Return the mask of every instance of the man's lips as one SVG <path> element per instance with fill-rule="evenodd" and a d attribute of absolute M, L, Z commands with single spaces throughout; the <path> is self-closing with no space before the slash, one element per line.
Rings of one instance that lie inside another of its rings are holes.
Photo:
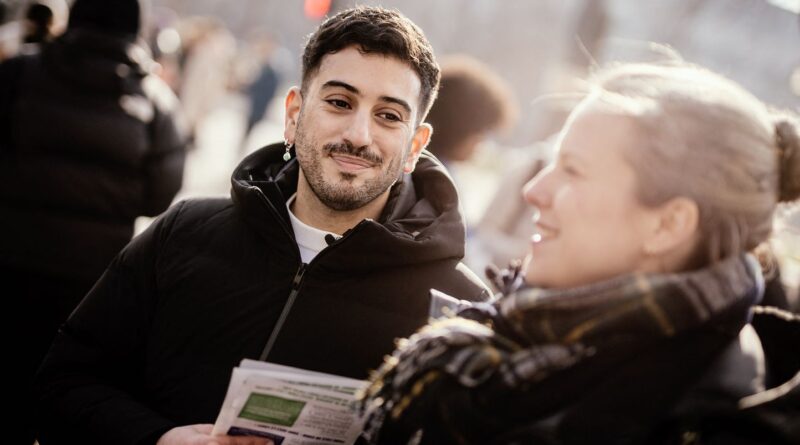
<path fill-rule="evenodd" d="M 338 153 L 333 153 L 329 156 L 344 170 L 351 171 L 355 171 L 372 168 L 375 164 L 365 159 L 355 156 Z"/>

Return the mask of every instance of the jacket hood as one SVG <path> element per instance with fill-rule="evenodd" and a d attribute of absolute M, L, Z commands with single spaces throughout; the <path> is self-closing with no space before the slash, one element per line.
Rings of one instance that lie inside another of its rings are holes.
<path fill-rule="evenodd" d="M 147 45 L 133 37 L 126 37 L 111 35 L 88 29 L 71 29 L 42 50 L 43 62 L 48 70 L 67 83 L 85 91 L 95 91 L 99 93 L 125 94 L 138 92 L 142 79 L 152 71 L 154 63 Z"/>
<path fill-rule="evenodd" d="M 364 220 L 345 233 L 342 239 L 336 241 L 336 251 L 347 255 L 347 262 L 323 261 L 329 255 L 324 250 L 317 258 L 333 271 L 360 269 L 364 270 L 411 265 L 448 259 L 458 261 L 464 256 L 465 226 L 454 183 L 440 162 L 429 152 L 424 150 L 413 173 L 404 175 L 391 189 L 389 198 L 379 221 Z M 287 245 L 284 237 L 289 236 L 297 251 L 286 205 L 287 199 L 296 192 L 299 166 L 295 156 L 288 162 L 283 161 L 284 145 L 277 143 L 258 150 L 243 160 L 233 173 L 231 194 L 237 209 L 241 211 L 248 222 L 270 242 Z M 275 231 L 275 223 L 283 227 Z M 374 246 L 384 246 L 378 250 Z"/>

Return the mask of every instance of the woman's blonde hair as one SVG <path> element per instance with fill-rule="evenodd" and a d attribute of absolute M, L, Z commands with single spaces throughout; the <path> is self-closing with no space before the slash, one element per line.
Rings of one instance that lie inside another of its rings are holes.
<path fill-rule="evenodd" d="M 797 117 L 788 112 L 776 112 L 734 82 L 697 66 L 677 62 L 669 64 L 620 64 L 600 70 L 594 77 L 592 97 L 631 117 L 642 132 L 644 143 L 625 155 L 637 173 L 639 198 L 644 205 L 659 205 L 674 197 L 683 196 L 696 201 L 700 211 L 701 244 L 698 260 L 705 264 L 747 250 L 751 250 L 767 239 L 771 233 L 773 212 L 777 203 L 793 201 L 800 196 L 800 141 Z"/>

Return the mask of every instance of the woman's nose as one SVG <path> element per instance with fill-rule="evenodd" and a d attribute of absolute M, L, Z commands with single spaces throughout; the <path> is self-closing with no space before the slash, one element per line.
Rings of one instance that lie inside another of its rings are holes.
<path fill-rule="evenodd" d="M 525 184 L 522 190 L 522 194 L 525 201 L 529 204 L 538 208 L 547 207 L 550 203 L 550 194 L 547 189 L 548 179 L 552 171 L 552 166 L 548 166 L 540 171 L 540 172 Z"/>

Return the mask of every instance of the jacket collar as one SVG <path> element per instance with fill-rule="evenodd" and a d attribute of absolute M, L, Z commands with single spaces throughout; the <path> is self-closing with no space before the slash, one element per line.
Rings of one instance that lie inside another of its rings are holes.
<path fill-rule="evenodd" d="M 378 221 L 365 220 L 343 235 L 336 250 L 347 254 L 348 262 L 324 261 L 331 270 L 351 271 L 355 268 L 369 269 L 400 266 L 440 260 L 460 260 L 464 253 L 465 228 L 454 183 L 439 161 L 427 151 L 422 153 L 414 173 L 405 175 L 393 186 L 387 203 Z M 284 146 L 280 142 L 260 149 L 243 160 L 233 173 L 231 194 L 235 204 L 249 223 L 270 242 L 294 246 L 294 239 L 285 204 L 287 199 L 296 192 L 299 170 L 299 165 L 294 155 L 289 162 L 283 161 Z M 323 251 L 319 258 L 324 258 L 329 255 Z M 277 224 L 281 230 L 274 230 Z"/>

